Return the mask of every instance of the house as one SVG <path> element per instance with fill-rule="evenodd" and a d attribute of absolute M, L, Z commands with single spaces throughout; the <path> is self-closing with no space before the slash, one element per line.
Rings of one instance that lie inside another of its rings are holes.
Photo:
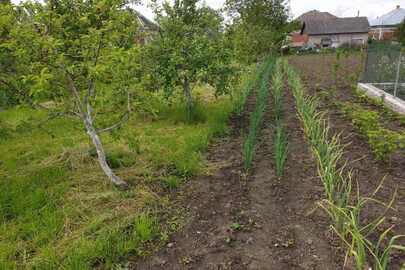
<path fill-rule="evenodd" d="M 136 36 L 135 38 L 135 42 L 141 45 L 144 45 L 150 42 L 153 38 L 158 32 L 159 30 L 159 26 L 147 18 L 139 12 L 133 9 L 127 7 L 127 11 L 131 13 L 134 17 L 135 16 L 138 22 L 139 26 L 139 32 Z"/>
<path fill-rule="evenodd" d="M 405 10 L 398 5 L 395 9 L 388 13 L 382 16 L 370 21 L 371 26 L 370 33 L 370 37 L 375 40 L 390 40 L 394 39 L 396 30 L 401 23 L 405 20 Z"/>
<path fill-rule="evenodd" d="M 323 20 L 336 19 L 337 17 L 330 13 L 326 12 L 321 12 L 317 10 L 313 10 L 303 14 L 296 18 L 296 20 L 301 22 L 302 23 L 306 22 L 307 21 L 316 21 Z"/>
<path fill-rule="evenodd" d="M 320 12 L 315 10 L 306 13 L 297 18 L 301 23 L 302 26 L 298 36 L 297 33 L 292 35 L 293 44 L 298 44 L 298 41 L 305 40 L 308 45 L 320 47 L 339 47 L 343 45 L 356 46 L 361 46 L 367 44 L 369 29 L 369 23 L 367 17 L 350 17 L 340 18 L 326 12 Z"/>

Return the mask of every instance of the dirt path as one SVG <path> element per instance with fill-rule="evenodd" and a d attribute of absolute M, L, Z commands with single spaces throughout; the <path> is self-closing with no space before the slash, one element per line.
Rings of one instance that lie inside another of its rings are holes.
<path fill-rule="evenodd" d="M 336 100 L 321 99 L 322 110 L 327 111 L 333 133 L 342 133 L 342 143 L 347 144 L 344 158 L 350 161 L 349 168 L 354 170 L 356 178 L 359 183 L 361 192 L 363 196 L 367 196 L 373 193 L 375 189 L 385 176 L 384 187 L 378 195 L 378 198 L 383 201 L 388 202 L 397 188 L 398 194 L 394 207 L 398 210 L 390 212 L 384 225 L 385 229 L 393 225 L 395 234 L 405 234 L 405 172 L 403 169 L 405 166 L 405 153 L 398 153 L 390 165 L 375 159 L 369 146 L 366 141 L 353 126 L 350 120 L 345 117 L 340 110 L 333 102 L 340 101 L 356 102 L 353 92 L 352 81 L 347 79 L 351 76 L 357 77 L 355 71 L 359 70 L 360 62 L 359 57 L 353 56 L 342 61 L 342 67 L 339 76 L 339 82 L 337 90 Z M 309 93 L 313 95 L 319 95 L 323 91 L 330 91 L 331 87 L 332 75 L 331 69 L 333 61 L 333 56 L 329 55 L 315 56 L 295 57 L 291 58 L 290 62 L 300 73 Z M 395 251 L 390 270 L 401 269 L 401 264 L 405 262 L 405 256 L 403 252 Z M 371 216 L 375 213 L 369 209 L 365 212 L 365 216 Z M 398 128 L 398 123 L 385 123 L 388 125 L 394 126 Z M 401 244 L 405 244 L 403 239 Z"/>
<path fill-rule="evenodd" d="M 272 116 L 270 111 L 266 114 L 254 166 L 247 180 L 242 169 L 242 138 L 247 129 L 249 113 L 254 109 L 254 96 L 249 99 L 246 113 L 240 118 L 231 119 L 232 134 L 211 147 L 208 158 L 212 166 L 217 168 L 211 175 L 195 179 L 181 192 L 187 196 L 184 201 L 191 214 L 190 220 L 183 229 L 172 237 L 168 246 L 155 255 L 137 264 L 133 269 L 179 269 L 186 269 L 279 270 L 295 269 L 312 270 L 341 269 L 342 259 L 335 252 L 328 237 L 328 221 L 321 211 L 313 211 L 316 201 L 324 195 L 320 181 L 316 176 L 316 167 L 303 136 L 296 114 L 292 94 L 287 92 L 285 103 L 285 117 L 289 135 L 290 145 L 285 177 L 279 179 L 275 176 L 272 152 Z"/>

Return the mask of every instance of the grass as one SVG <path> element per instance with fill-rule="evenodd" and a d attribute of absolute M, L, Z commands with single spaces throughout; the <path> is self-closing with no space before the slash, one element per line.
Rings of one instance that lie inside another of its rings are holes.
<path fill-rule="evenodd" d="M 244 164 L 245 170 L 249 170 L 251 168 L 255 151 L 255 147 L 257 140 L 258 133 L 260 128 L 267 105 L 267 101 L 269 92 L 269 83 L 270 75 L 274 66 L 274 58 L 268 58 L 262 65 L 259 71 L 258 80 L 259 87 L 256 102 L 256 106 L 250 117 L 249 133 L 247 137 L 244 142 L 243 148 L 244 158 Z"/>
<path fill-rule="evenodd" d="M 185 109 L 181 103 L 176 101 L 171 104 L 154 106 L 153 113 L 141 112 L 118 131 L 102 135 L 110 163 L 118 174 L 131 184 L 132 188 L 124 192 L 117 190 L 111 186 L 100 170 L 92 152 L 92 148 L 80 122 L 69 118 L 59 118 L 46 122 L 41 128 L 36 125 L 48 117 L 44 112 L 21 107 L 0 112 L 0 269 L 91 269 L 95 268 L 112 269 L 130 255 L 140 256 L 150 251 L 150 241 L 162 239 L 175 227 L 163 224 L 159 219 L 159 212 L 171 205 L 162 190 L 174 190 L 186 179 L 192 175 L 204 173 L 205 166 L 203 154 L 213 136 L 224 136 L 227 131 L 227 118 L 234 108 L 230 98 L 216 98 L 214 92 L 201 86 L 197 90 L 198 97 L 195 121 L 189 123 L 184 115 Z"/>
<path fill-rule="evenodd" d="M 324 185 L 326 193 L 326 199 L 320 205 L 329 215 L 334 223 L 333 229 L 347 247 L 347 259 L 350 255 L 354 259 L 357 270 L 371 269 L 380 270 L 389 270 L 390 254 L 394 249 L 404 251 L 405 247 L 395 244 L 397 240 L 405 236 L 399 235 L 390 236 L 392 228 L 385 229 L 380 233 L 387 212 L 392 206 L 395 196 L 387 205 L 374 198 L 382 186 L 382 182 L 371 197 L 361 197 L 357 186 L 357 196 L 352 199 L 352 174 L 345 169 L 345 165 L 339 167 L 339 164 L 346 164 L 342 157 L 344 149 L 339 142 L 339 136 L 330 136 L 329 125 L 322 113 L 317 112 L 318 102 L 315 98 L 308 97 L 304 94 L 304 89 L 297 74 L 291 68 L 287 67 L 289 81 L 293 89 L 299 115 L 313 152 L 317 160 L 319 175 Z M 376 204 L 382 206 L 383 210 L 382 214 L 370 222 L 365 220 L 362 212 L 370 204 Z M 373 268 L 370 268 L 370 261 Z M 379 240 L 373 242 L 375 238 Z"/>

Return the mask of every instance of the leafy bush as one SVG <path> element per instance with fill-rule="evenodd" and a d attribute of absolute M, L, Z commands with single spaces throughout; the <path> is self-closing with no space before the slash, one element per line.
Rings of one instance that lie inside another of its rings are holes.
<path fill-rule="evenodd" d="M 400 149 L 405 148 L 405 134 L 386 129 L 380 123 L 380 117 L 378 113 L 374 111 L 364 109 L 360 105 L 348 103 L 342 103 L 341 105 L 342 109 L 346 116 L 350 118 L 355 126 L 356 126 L 362 135 L 366 137 L 368 143 L 372 149 L 376 157 L 380 160 L 387 160 L 391 154 Z"/>

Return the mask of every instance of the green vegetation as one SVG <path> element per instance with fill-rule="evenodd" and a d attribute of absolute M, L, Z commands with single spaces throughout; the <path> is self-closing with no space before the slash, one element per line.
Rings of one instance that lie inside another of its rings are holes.
<path fill-rule="evenodd" d="M 261 1 L 253 0 L 226 0 L 225 5 L 225 10 L 229 18 L 232 18 L 233 22 L 229 29 L 230 44 L 233 49 L 234 53 L 236 59 L 243 63 L 255 63 L 261 61 L 269 54 L 279 52 L 284 40 L 289 33 L 300 28 L 297 24 L 288 22 L 288 8 L 284 0 Z"/>
<path fill-rule="evenodd" d="M 149 252 L 144 246 L 150 246 L 149 241 L 163 238 L 169 228 L 159 222 L 159 209 L 168 205 L 167 199 L 157 195 L 156 188 L 175 189 L 188 177 L 203 172 L 204 162 L 202 155 L 212 137 L 224 135 L 227 131 L 226 123 L 233 106 L 229 97 L 216 99 L 213 91 L 199 87 L 196 92 L 200 122 L 189 123 L 184 113 L 186 109 L 179 98 L 171 105 L 163 101 L 157 103 L 154 115 L 146 114 L 130 120 L 127 125 L 112 133 L 103 133 L 102 138 L 110 155 L 106 156 L 119 176 L 125 178 L 134 188 L 124 192 L 112 188 L 108 184 L 98 185 L 103 176 L 99 171 L 87 136 L 81 129 L 77 119 L 64 117 L 50 120 L 39 126 L 48 117 L 46 112 L 21 107 L 0 111 L 0 119 L 2 134 L 0 141 L 0 151 L 2 155 L 0 166 L 0 235 L 0 269 L 28 268 L 43 269 L 91 269 L 95 265 L 102 265 L 109 269 L 130 254 L 139 255 Z"/>
<path fill-rule="evenodd" d="M 322 113 L 317 112 L 318 103 L 316 99 L 311 97 L 305 96 L 304 89 L 298 76 L 291 68 L 287 68 L 288 77 L 295 97 L 299 115 L 303 125 L 307 137 L 318 163 L 318 171 L 325 188 L 327 199 L 323 201 L 320 205 L 329 215 L 334 222 L 333 229 L 342 240 L 347 247 L 347 255 L 354 258 L 356 265 L 356 269 L 362 270 L 369 266 L 369 262 L 372 263 L 372 269 L 381 270 L 389 270 L 390 253 L 395 249 L 404 251 L 405 247 L 396 244 L 397 240 L 405 236 L 398 235 L 392 236 L 392 228 L 384 229 L 381 233 L 380 226 L 384 223 L 386 211 L 391 208 L 395 198 L 395 194 L 390 203 L 385 204 L 374 198 L 382 186 L 382 182 L 371 196 L 364 198 L 360 196 L 358 186 L 356 197 L 352 198 L 352 174 L 345 169 L 345 165 L 339 168 L 339 164 L 346 164 L 342 157 L 344 150 L 339 141 L 339 136 L 330 136 L 328 123 L 325 119 Z M 380 206 L 384 210 L 381 215 L 375 218 L 370 222 L 362 219 L 362 211 L 370 204 L 375 204 Z M 374 242 L 373 239 L 379 239 Z"/>
<path fill-rule="evenodd" d="M 275 58 L 269 57 L 262 65 L 260 72 L 260 76 L 258 76 L 258 81 L 259 87 L 257 96 L 256 101 L 256 106 L 250 117 L 250 124 L 247 138 L 246 138 L 243 146 L 244 160 L 244 166 L 246 170 L 250 169 L 253 161 L 255 151 L 255 147 L 257 140 L 258 133 L 260 129 L 267 106 L 269 90 L 269 85 L 270 75 L 274 67 L 275 63 Z"/>
<path fill-rule="evenodd" d="M 240 83 L 238 88 L 237 86 L 233 92 L 235 94 L 233 95 L 234 101 L 235 113 L 240 116 L 244 110 L 246 102 L 248 98 L 252 93 L 252 92 L 257 86 L 260 81 L 260 77 L 262 72 L 261 70 L 264 66 L 255 64 L 255 67 L 251 67 L 246 69 L 244 73 L 240 74 Z"/>
<path fill-rule="evenodd" d="M 284 60 L 280 58 L 277 62 L 276 69 L 272 82 L 272 88 L 273 102 L 275 123 L 274 140 L 274 156 L 276 168 L 276 173 L 279 178 L 283 175 L 285 163 L 287 158 L 288 148 L 288 137 L 286 133 L 285 129 L 283 125 L 283 119 L 282 115 L 283 111 L 283 105 L 284 83 L 284 77 L 283 68 L 285 65 Z"/>
<path fill-rule="evenodd" d="M 299 78 L 291 68 L 287 68 L 287 72 L 290 84 L 296 101 L 298 113 L 304 127 L 305 132 L 318 163 L 319 174 L 323 182 L 327 198 L 332 204 L 345 209 L 349 203 L 351 190 L 351 180 L 350 173 L 347 175 L 344 174 L 344 166 L 339 168 L 338 163 L 343 154 L 343 149 L 340 144 L 338 136 L 330 136 L 329 128 L 327 123 L 324 119 L 323 115 L 317 112 L 318 102 L 315 98 L 309 97 L 305 95 L 303 86 Z M 339 228 L 343 225 L 343 221 L 338 211 L 334 218 Z"/>
<path fill-rule="evenodd" d="M 351 119 L 353 123 L 367 140 L 375 155 L 380 160 L 387 160 L 391 154 L 400 149 L 405 148 L 405 134 L 390 130 L 382 126 L 379 113 L 375 111 L 364 109 L 361 105 L 349 103 L 339 103 L 340 106 L 347 117 Z"/>
<path fill-rule="evenodd" d="M 277 125 L 275 129 L 274 142 L 274 155 L 276 167 L 276 173 L 279 178 L 283 175 L 285 163 L 287 159 L 288 149 L 288 138 L 285 129 L 282 125 L 282 124 L 277 123 Z"/>
<path fill-rule="evenodd" d="M 173 4 L 165 3 L 161 4 L 154 0 L 154 5 L 157 22 L 160 28 L 159 33 L 151 43 L 147 50 L 150 73 L 157 87 L 164 90 L 167 95 L 171 95 L 173 91 L 173 86 L 182 88 L 187 109 L 187 113 L 191 115 L 194 105 L 192 87 L 197 83 L 206 83 L 211 85 L 218 95 L 226 94 L 231 91 L 229 83 L 237 69 L 232 63 L 232 53 L 226 42 L 222 29 L 224 19 L 220 12 L 205 5 L 199 6 L 198 0 L 189 0 L 185 1 L 175 0 Z"/>

